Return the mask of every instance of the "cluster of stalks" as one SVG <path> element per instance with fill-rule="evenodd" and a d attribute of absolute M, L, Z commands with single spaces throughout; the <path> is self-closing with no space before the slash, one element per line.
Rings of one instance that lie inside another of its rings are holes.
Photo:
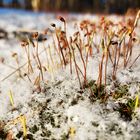
<path fill-rule="evenodd" d="M 21 66 L 20 66 L 18 54 L 13 52 L 12 56 L 15 60 L 18 68 L 2 80 L 3 81 L 5 80 L 15 73 L 18 72 L 19 77 L 27 76 L 30 82 L 39 87 L 41 81 L 45 81 L 45 72 L 51 72 L 53 78 L 54 69 L 59 68 L 55 65 L 60 65 L 61 68 L 66 68 L 67 65 L 69 65 L 70 73 L 71 75 L 75 71 L 78 79 L 80 88 L 85 88 L 88 84 L 87 72 L 88 66 L 89 57 L 93 58 L 94 51 L 102 56 L 98 66 L 98 77 L 96 83 L 98 89 L 98 93 L 100 93 L 103 83 L 105 87 L 107 85 L 108 67 L 111 67 L 111 74 L 112 80 L 116 80 L 116 75 L 119 68 L 127 68 L 127 67 L 131 68 L 139 58 L 140 54 L 132 61 L 132 56 L 133 52 L 134 44 L 137 40 L 135 30 L 136 26 L 137 27 L 140 16 L 140 10 L 134 20 L 129 20 L 125 25 L 120 22 L 116 24 L 111 21 L 106 19 L 107 18 L 102 17 L 98 25 L 97 24 L 88 20 L 85 20 L 80 23 L 80 27 L 77 30 L 72 36 L 68 37 L 67 32 L 67 27 L 66 20 L 62 17 L 57 17 L 62 23 L 62 28 L 57 28 L 55 23 L 51 24 L 54 30 L 54 34 L 51 34 L 53 41 L 52 45 L 45 46 L 46 34 L 48 34 L 48 30 L 45 30 L 43 34 L 44 38 L 42 39 L 43 45 L 41 53 L 39 47 L 39 33 L 37 32 L 32 33 L 31 39 L 27 38 L 28 39 L 22 41 L 21 45 L 25 52 L 27 60 L 27 62 Z M 31 74 L 35 73 L 36 69 L 39 69 L 39 74 L 32 83 Z M 23 124 L 25 136 L 26 135 L 25 120 L 23 116 L 20 116 L 20 120 Z M 44 51 L 46 55 L 46 60 L 42 61 L 40 56 Z M 94 40 L 99 33 L 100 40 L 98 45 Z M 26 72 L 22 76 L 22 68 L 27 66 Z M 10 93 L 11 104 L 14 106 L 11 94 Z M 89 86 L 91 92 L 93 91 Z M 54 52 L 52 53 L 52 47 Z M 53 55 L 55 52 L 55 56 Z"/>
<path fill-rule="evenodd" d="M 25 74 L 31 82 L 30 74 L 34 73 L 35 69 L 34 65 L 35 63 L 39 70 L 39 74 L 36 79 L 34 83 L 39 83 L 40 81 L 44 81 L 44 71 L 51 72 L 53 78 L 54 68 L 56 68 L 56 63 L 64 68 L 69 64 L 70 73 L 71 75 L 75 71 L 79 82 L 80 88 L 84 88 L 88 83 L 87 76 L 87 72 L 89 57 L 93 58 L 93 53 L 98 53 L 102 56 L 98 68 L 99 72 L 98 77 L 96 82 L 99 90 L 104 83 L 105 87 L 107 85 L 108 67 L 110 66 L 112 69 L 112 75 L 111 73 L 112 80 L 116 80 L 116 75 L 119 67 L 123 66 L 123 68 L 132 67 L 139 58 L 140 54 L 132 61 L 132 56 L 133 52 L 134 44 L 137 40 L 136 37 L 135 28 L 137 27 L 138 21 L 140 17 L 140 10 L 134 20 L 128 20 L 125 24 L 121 22 L 116 24 L 102 16 L 101 20 L 97 24 L 88 20 L 81 21 L 80 25 L 76 32 L 72 36 L 68 37 L 67 28 L 67 24 L 65 18 L 61 17 L 57 17 L 62 23 L 61 28 L 56 26 L 53 22 L 51 25 L 53 28 L 54 33 L 51 34 L 53 40 L 53 44 L 46 47 L 45 44 L 46 38 L 42 39 L 43 45 L 43 50 L 46 54 L 46 60 L 44 65 L 40 58 L 39 46 L 38 39 L 39 35 L 37 31 L 31 34 L 31 39 L 23 40 L 21 45 L 24 49 L 27 57 L 27 71 Z M 21 68 L 19 65 L 19 61 L 16 53 L 12 55 L 15 59 L 18 67 L 17 71 L 18 71 L 20 77 L 22 77 Z M 99 43 L 95 42 L 96 38 L 100 34 L 100 39 Z M 52 47 L 54 52 L 56 56 L 52 56 Z M 48 30 L 45 30 L 44 35 L 48 34 Z"/>
<path fill-rule="evenodd" d="M 137 26 L 138 21 L 140 17 L 140 11 L 139 11 L 135 19 L 135 21 L 131 20 L 128 21 L 132 23 L 128 25 L 127 23 L 125 26 L 121 26 L 121 28 L 117 31 L 118 32 L 110 30 L 115 26 L 118 27 L 120 23 L 116 24 L 116 25 L 109 21 L 108 21 L 104 18 L 101 20 L 102 22 L 101 26 L 103 30 L 103 37 L 101 40 L 101 44 L 100 42 L 103 51 L 102 52 L 102 57 L 101 61 L 99 65 L 99 74 L 97 82 L 99 89 L 103 83 L 102 80 L 103 76 L 104 75 L 104 82 L 104 83 L 106 87 L 107 79 L 107 71 L 108 61 L 110 61 L 112 65 L 112 80 L 116 80 L 116 76 L 118 68 L 121 67 L 122 63 L 121 64 L 120 58 L 124 59 L 123 60 L 123 67 L 126 68 L 127 68 L 130 63 L 131 63 L 132 55 L 134 44 L 136 42 L 135 33 L 134 31 Z M 139 56 L 140 55 L 138 55 L 130 67 L 138 60 Z M 104 68 L 104 74 L 103 74 L 103 66 Z M 125 40 L 129 39 L 128 40 L 128 41 Z"/>
<path fill-rule="evenodd" d="M 38 70 L 39 70 L 39 74 L 36 78 L 34 82 L 34 85 L 40 85 L 38 84 L 42 81 L 44 81 L 44 79 L 43 66 L 39 56 L 40 52 L 39 51 L 38 36 L 39 38 L 38 32 L 34 32 L 33 34 L 32 32 L 30 39 L 28 37 L 27 40 L 23 40 L 21 43 L 22 48 L 25 50 L 25 53 L 27 57 L 27 71 L 26 73 L 25 71 L 23 76 L 27 76 L 29 80 L 29 81 L 33 83 L 30 77 L 30 74 L 33 74 L 35 70 L 33 69 L 35 69 L 33 65 L 33 63 L 35 63 Z M 45 39 L 44 37 L 43 42 Z"/>

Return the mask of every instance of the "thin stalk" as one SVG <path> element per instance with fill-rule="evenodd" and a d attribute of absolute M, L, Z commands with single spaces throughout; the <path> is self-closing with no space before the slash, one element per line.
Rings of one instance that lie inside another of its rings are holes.
<path fill-rule="evenodd" d="M 27 45 L 27 48 L 25 45 L 24 49 L 25 47 L 25 52 L 27 56 L 28 66 L 28 75 L 30 72 L 33 73 L 33 70 L 30 59 L 30 52 L 29 45 Z"/>
<path fill-rule="evenodd" d="M 36 57 L 38 61 L 40 73 L 41 73 L 41 77 L 42 81 L 44 81 L 43 70 L 42 71 L 42 66 L 38 53 L 38 40 L 37 38 L 36 49 Z"/>
<path fill-rule="evenodd" d="M 77 76 L 79 83 L 80 88 L 82 88 L 82 86 L 80 78 L 78 71 L 78 69 L 76 61 L 75 54 L 73 46 L 71 46 L 73 55 L 74 65 L 75 63 L 75 68 Z"/>
<path fill-rule="evenodd" d="M 58 45 L 60 52 L 61 53 L 64 65 L 66 66 L 66 62 L 63 51 L 61 47 L 61 46 L 58 33 L 57 34 L 57 30 L 55 24 L 53 24 L 51 25 L 55 28 L 55 32 L 58 43 Z"/>
<path fill-rule="evenodd" d="M 104 78 L 105 82 L 105 86 L 106 86 L 107 78 L 107 70 L 108 58 L 109 54 L 108 49 L 107 47 L 107 51 L 105 55 L 105 60 L 106 58 L 105 63 L 105 80 Z"/>
<path fill-rule="evenodd" d="M 26 66 L 27 64 L 28 66 L 28 61 L 26 62 L 17 69 L 9 74 L 7 76 L 0 80 L 2 82 L 6 80 L 13 75 L 20 69 Z M 44 53 L 45 50 L 41 50 L 43 51 L 39 52 L 39 55 L 43 53 Z M 31 61 L 35 60 L 33 59 L 29 60 Z M 35 57 L 36 59 L 36 56 Z"/>
<path fill-rule="evenodd" d="M 117 59 L 118 49 L 118 45 L 113 46 L 115 47 L 114 52 L 115 50 L 114 56 L 113 69 L 112 75 L 112 79 L 115 80 L 116 78 L 115 69 L 116 71 L 116 67 L 117 61 L 116 63 Z"/>
<path fill-rule="evenodd" d="M 98 89 L 100 90 L 102 83 L 102 75 L 103 65 L 104 57 L 104 53 L 103 53 L 101 61 L 99 65 L 99 72 L 98 81 L 97 86 L 98 84 Z"/>
<path fill-rule="evenodd" d="M 20 67 L 19 64 L 18 56 L 15 56 L 15 59 L 19 70 L 18 69 L 18 73 L 19 77 L 22 77 L 21 70 L 19 68 Z"/>
<path fill-rule="evenodd" d="M 84 85 L 86 85 L 87 77 L 86 72 L 87 74 L 87 67 L 85 66 L 87 66 L 84 60 L 83 56 L 82 51 L 78 44 L 76 42 L 76 45 L 79 51 L 83 65 L 84 69 Z"/>
<path fill-rule="evenodd" d="M 59 57 L 60 62 L 62 65 L 62 61 L 61 56 L 56 46 L 55 41 L 53 36 L 52 35 L 53 39 L 53 44 L 54 48 L 57 53 L 57 54 Z"/>
<path fill-rule="evenodd" d="M 132 68 L 133 66 L 139 58 L 140 57 L 140 53 L 134 60 L 129 68 Z"/>
<path fill-rule="evenodd" d="M 47 53 L 47 49 L 45 45 L 45 41 L 43 41 L 43 47 L 45 51 L 46 58 L 47 62 L 47 65 L 49 65 L 48 54 Z"/>

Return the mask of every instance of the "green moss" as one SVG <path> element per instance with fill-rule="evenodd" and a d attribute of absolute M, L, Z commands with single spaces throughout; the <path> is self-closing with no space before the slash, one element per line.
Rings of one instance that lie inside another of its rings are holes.
<path fill-rule="evenodd" d="M 128 99 L 127 103 L 119 103 L 119 108 L 118 106 L 117 111 L 119 111 L 120 115 L 121 118 L 126 121 L 131 121 L 132 120 L 132 116 L 134 112 L 135 103 L 135 99 Z"/>
<path fill-rule="evenodd" d="M 61 135 L 61 140 L 68 140 L 69 138 L 69 134 L 63 133 L 65 134 Z"/>
<path fill-rule="evenodd" d="M 27 136 L 22 139 L 25 140 L 36 140 L 34 139 L 32 134 L 27 134 Z"/>
<path fill-rule="evenodd" d="M 49 137 L 51 136 L 51 131 L 49 130 L 46 131 L 46 136 Z"/>
<path fill-rule="evenodd" d="M 34 134 L 40 129 L 35 125 L 33 127 L 29 128 L 29 131 Z"/>
<path fill-rule="evenodd" d="M 75 99 L 73 99 L 71 102 L 71 106 L 75 105 L 79 102 Z"/>
<path fill-rule="evenodd" d="M 128 93 L 128 89 L 129 89 L 127 85 L 120 85 L 116 90 L 114 95 L 112 96 L 116 99 L 121 98 L 122 97 Z"/>
<path fill-rule="evenodd" d="M 50 139 L 52 140 L 56 140 L 58 139 L 52 138 Z"/>
<path fill-rule="evenodd" d="M 5 140 L 7 136 L 7 134 L 3 129 L 1 130 L 0 131 L 0 139 Z"/>
<path fill-rule="evenodd" d="M 16 136 L 18 139 L 22 137 L 23 136 L 23 132 L 21 131 L 20 130 Z"/>
<path fill-rule="evenodd" d="M 94 85 L 96 81 L 95 80 L 91 80 L 87 82 L 89 83 L 83 87 L 85 88 L 88 88 L 93 86 Z"/>
<path fill-rule="evenodd" d="M 94 127 L 98 127 L 100 125 L 96 122 L 91 122 Z"/>
<path fill-rule="evenodd" d="M 135 99 L 128 99 L 127 104 L 126 105 L 133 110 L 134 110 L 135 104 Z"/>
<path fill-rule="evenodd" d="M 43 120 L 43 121 L 47 121 L 46 122 L 51 124 L 53 128 L 54 127 L 56 126 L 55 123 L 55 118 L 54 120 L 53 114 L 52 114 L 49 112 L 44 112 L 41 117 Z"/>
<path fill-rule="evenodd" d="M 91 94 L 90 97 L 89 96 L 91 102 L 93 102 L 97 100 L 98 99 L 102 101 L 105 99 L 105 94 L 106 96 L 105 91 L 105 86 L 103 85 L 102 84 L 99 88 L 97 85 L 94 80 L 90 80 L 92 81 L 89 81 L 87 85 L 84 87 L 90 89 Z"/>

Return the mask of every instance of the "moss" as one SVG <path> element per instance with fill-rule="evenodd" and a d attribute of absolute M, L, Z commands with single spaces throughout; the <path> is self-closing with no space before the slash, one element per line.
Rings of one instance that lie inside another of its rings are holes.
<path fill-rule="evenodd" d="M 73 99 L 71 102 L 71 106 L 75 105 L 79 102 L 75 99 Z"/>
<path fill-rule="evenodd" d="M 116 99 L 121 98 L 122 97 L 128 93 L 128 86 L 126 85 L 120 85 L 116 90 L 114 95 L 112 96 Z"/>
<path fill-rule="evenodd" d="M 53 116 L 54 115 L 49 112 L 43 112 L 39 115 L 41 115 L 40 118 L 42 123 L 44 123 L 45 120 L 46 123 L 50 123 L 52 126 L 53 127 L 57 126 L 55 124 L 55 120 Z"/>
<path fill-rule="evenodd" d="M 135 100 L 133 99 L 128 99 L 127 103 L 119 103 L 119 107 L 115 110 L 119 111 L 120 115 L 121 118 L 126 121 L 131 121 L 132 120 L 132 116 L 134 112 Z"/>
<path fill-rule="evenodd" d="M 46 135 L 44 131 L 41 132 L 43 133 L 39 134 L 43 137 L 47 136 Z"/>
<path fill-rule="evenodd" d="M 56 125 L 56 128 L 60 128 L 61 127 L 58 123 L 58 125 Z"/>
<path fill-rule="evenodd" d="M 135 99 L 128 99 L 127 104 L 126 105 L 133 110 L 134 110 L 135 104 Z"/>
<path fill-rule="evenodd" d="M 29 131 L 34 134 L 40 129 L 35 125 L 33 127 L 29 128 Z"/>
<path fill-rule="evenodd" d="M 42 131 L 41 136 L 44 137 L 45 137 L 49 138 L 52 134 L 53 133 L 49 130 L 45 129 L 43 130 Z"/>
<path fill-rule="evenodd" d="M 7 136 L 7 134 L 2 128 L 0 131 L 0 138 L 3 140 L 5 140 Z"/>
<path fill-rule="evenodd" d="M 68 140 L 69 138 L 69 134 L 63 133 L 65 134 L 61 135 L 61 140 Z"/>
<path fill-rule="evenodd" d="M 51 136 L 51 131 L 49 130 L 46 131 L 46 136 L 49 137 Z"/>
<path fill-rule="evenodd" d="M 92 87 L 95 83 L 97 81 L 93 80 L 89 80 L 91 81 L 88 81 L 87 85 L 84 85 L 84 88 L 88 88 Z"/>
<path fill-rule="evenodd" d="M 48 137 L 49 138 L 52 134 L 53 133 L 49 130 L 46 130 L 42 131 L 42 132 L 41 136 L 44 137 Z"/>
<path fill-rule="evenodd" d="M 52 138 L 50 139 L 52 140 L 56 140 L 58 139 Z"/>
<path fill-rule="evenodd" d="M 102 101 L 104 100 L 106 95 L 105 92 L 105 86 L 103 85 L 102 84 L 99 88 L 97 85 L 94 80 L 90 80 L 92 81 L 89 81 L 87 85 L 84 87 L 90 89 L 91 94 L 90 97 L 89 96 L 91 102 L 94 102 L 98 99 Z"/>
<path fill-rule="evenodd" d="M 117 130 L 118 124 L 114 123 L 112 123 L 109 127 L 109 131 L 112 132 Z"/>
<path fill-rule="evenodd" d="M 98 127 L 99 125 L 99 124 L 95 122 L 91 122 L 94 127 Z"/>
<path fill-rule="evenodd" d="M 53 116 L 50 116 L 49 119 L 50 122 L 53 127 L 55 127 L 55 120 Z"/>
<path fill-rule="evenodd" d="M 25 140 L 36 140 L 34 139 L 32 134 L 27 134 L 27 136 L 22 139 Z"/>
<path fill-rule="evenodd" d="M 20 130 L 16 136 L 18 139 L 22 137 L 23 136 L 23 132 L 21 131 Z"/>

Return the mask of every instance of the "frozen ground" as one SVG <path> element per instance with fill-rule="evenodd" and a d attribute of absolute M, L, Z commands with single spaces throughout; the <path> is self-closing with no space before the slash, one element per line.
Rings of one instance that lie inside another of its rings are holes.
<path fill-rule="evenodd" d="M 20 45 L 19 39 L 13 36 L 13 31 L 20 30 L 41 31 L 47 28 L 51 28 L 50 24 L 55 23 L 58 27 L 63 24 L 57 19 L 57 15 L 51 14 L 34 14 L 30 12 L 18 11 L 12 11 L 1 9 L 0 12 L 0 27 L 8 32 L 8 39 L 0 39 L 0 46 L 0 89 L 0 139 L 5 139 L 7 132 L 10 136 L 10 132 L 14 139 L 23 139 L 23 130 L 21 124 L 17 122 L 13 122 L 21 115 L 26 116 L 27 134 L 28 139 L 43 140 L 68 140 L 66 139 L 75 140 L 140 140 L 140 110 L 138 107 L 132 115 L 127 113 L 121 114 L 120 107 L 130 100 L 135 103 L 135 98 L 140 92 L 140 58 L 135 64 L 132 69 L 120 69 L 117 73 L 117 79 L 115 83 L 111 82 L 107 86 L 108 94 L 115 92 L 115 87 L 122 88 L 126 95 L 115 100 L 111 95 L 105 103 L 98 99 L 95 100 L 90 94 L 89 89 L 80 90 L 78 80 L 75 73 L 71 75 L 69 71 L 69 67 L 56 69 L 56 67 L 53 72 L 47 72 L 44 74 L 45 80 L 40 85 L 40 89 L 38 89 L 33 84 L 38 74 L 38 70 L 35 66 L 34 69 L 35 73 L 30 76 L 32 83 L 27 77 L 19 78 L 18 71 L 13 74 L 12 73 L 19 67 L 12 56 L 13 53 L 18 53 L 19 66 L 23 66 L 21 70 L 22 75 L 26 72 L 24 65 L 27 62 L 26 55 Z M 66 15 L 68 24 L 68 34 L 71 35 L 77 30 L 76 24 L 79 24 L 82 19 L 89 19 L 97 22 L 100 17 L 88 15 Z M 98 65 L 102 56 L 95 51 L 89 60 L 87 74 L 88 79 L 95 80 L 98 78 Z M 134 50 L 133 57 L 138 55 L 140 51 L 140 47 L 138 43 Z M 45 53 L 44 52 L 40 54 L 41 60 L 45 60 L 42 65 L 47 65 Z M 121 21 L 122 17 L 110 16 L 109 18 L 116 22 Z M 10 102 L 9 91 L 12 91 L 14 103 L 14 109 Z M 48 40 L 45 45 L 51 44 L 52 42 L 51 38 L 47 36 Z M 44 49 L 42 43 L 39 43 L 39 50 L 40 52 Z M 99 41 L 100 36 L 96 36 L 96 41 Z M 52 53 L 56 59 L 57 64 L 57 59 L 54 53 Z"/>

